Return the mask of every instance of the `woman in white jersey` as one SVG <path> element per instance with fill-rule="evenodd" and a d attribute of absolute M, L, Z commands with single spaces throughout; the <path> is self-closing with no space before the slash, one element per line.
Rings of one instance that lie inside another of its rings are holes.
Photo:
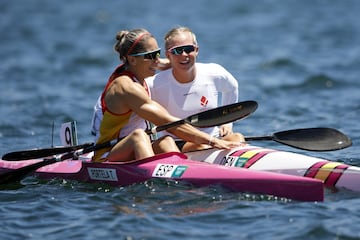
<path fill-rule="evenodd" d="M 238 102 L 238 84 L 236 79 L 226 70 L 220 65 L 213 63 L 195 63 L 199 48 L 197 42 L 195 34 L 188 27 L 178 27 L 170 30 L 166 35 L 165 40 L 166 57 L 170 60 L 172 68 L 158 73 L 154 76 L 146 79 L 151 92 L 152 99 L 159 103 L 168 110 L 170 114 L 182 118 L 207 110 L 226 105 Z M 242 134 L 233 132 L 231 123 L 216 127 L 201 129 L 203 131 L 213 136 L 228 140 L 240 142 L 244 142 L 244 138 Z M 184 152 L 206 148 L 209 146 L 183 141 L 177 141 L 179 148 Z"/>

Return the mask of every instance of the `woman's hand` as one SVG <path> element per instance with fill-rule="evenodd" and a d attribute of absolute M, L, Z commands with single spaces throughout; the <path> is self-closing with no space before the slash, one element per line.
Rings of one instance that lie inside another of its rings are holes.
<path fill-rule="evenodd" d="M 222 137 L 232 134 L 233 132 L 231 124 L 225 124 L 220 126 L 219 127 L 219 135 Z"/>
<path fill-rule="evenodd" d="M 243 143 L 239 142 L 229 141 L 216 138 L 212 138 L 210 144 L 213 147 L 220 149 L 230 149 L 236 147 L 238 147 L 244 145 Z"/>

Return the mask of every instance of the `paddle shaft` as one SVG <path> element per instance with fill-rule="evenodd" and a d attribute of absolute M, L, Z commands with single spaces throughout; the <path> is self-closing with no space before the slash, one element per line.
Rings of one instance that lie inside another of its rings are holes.
<path fill-rule="evenodd" d="M 245 140 L 248 141 L 254 141 L 269 140 L 274 140 L 273 137 L 274 136 L 270 136 L 268 135 L 266 136 L 249 136 L 245 137 Z"/>
<path fill-rule="evenodd" d="M 18 151 L 7 153 L 1 157 L 3 160 L 14 161 L 33 159 L 40 158 L 64 153 L 92 146 L 95 144 L 93 143 L 87 143 L 79 145 L 66 147 L 55 147 L 51 148 L 35 149 L 28 150 Z"/>
<path fill-rule="evenodd" d="M 246 102 L 237 103 L 224 106 L 209 110 L 193 115 L 181 120 L 161 126 L 156 127 L 147 132 L 148 134 L 164 130 L 186 123 L 199 127 L 206 127 L 219 125 L 234 121 L 246 117 L 250 114 L 255 111 L 258 105 L 255 101 L 244 101 Z M 92 145 L 78 150 L 67 153 L 59 157 L 48 159 L 17 169 L 11 170 L 8 172 L 0 175 L 0 184 L 8 183 L 21 180 L 23 178 L 27 175 L 41 167 L 52 164 L 56 162 L 61 161 L 72 158 L 76 159 L 80 155 L 101 149 L 106 147 L 110 147 L 116 144 L 117 140 L 114 140 L 100 144 Z"/>
<path fill-rule="evenodd" d="M 169 123 L 164 125 L 158 126 L 146 131 L 147 134 L 150 134 L 162 131 L 170 128 L 175 127 L 184 123 L 188 123 L 196 127 L 208 127 L 215 126 L 223 124 L 237 120 L 242 119 L 246 117 L 256 110 L 258 104 L 254 101 L 244 101 L 241 102 L 223 106 L 192 115 L 184 119 Z M 40 149 L 36 149 L 12 152 L 5 154 L 2 158 L 3 160 L 12 161 L 25 160 L 45 157 L 64 153 L 84 148 L 92 147 L 95 145 L 92 143 L 87 143 L 85 144 L 68 147 L 61 147 Z"/>

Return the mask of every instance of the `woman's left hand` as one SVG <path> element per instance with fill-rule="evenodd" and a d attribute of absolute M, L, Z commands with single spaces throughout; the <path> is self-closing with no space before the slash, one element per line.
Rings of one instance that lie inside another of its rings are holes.
<path fill-rule="evenodd" d="M 233 133 L 232 128 L 232 126 L 228 124 L 224 124 L 224 125 L 219 126 L 219 132 L 220 130 L 219 134 L 222 138 L 223 137 Z"/>

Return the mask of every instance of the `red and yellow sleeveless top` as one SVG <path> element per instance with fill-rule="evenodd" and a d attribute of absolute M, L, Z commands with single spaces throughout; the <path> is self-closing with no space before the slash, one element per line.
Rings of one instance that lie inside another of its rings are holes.
<path fill-rule="evenodd" d="M 126 70 L 124 64 L 120 64 L 111 75 L 102 93 L 101 97 L 101 101 L 103 116 L 100 126 L 100 135 L 98 140 L 96 144 L 99 144 L 124 137 L 136 128 L 146 128 L 145 120 L 139 117 L 131 110 L 125 113 L 121 114 L 117 114 L 112 112 L 107 108 L 105 100 L 105 96 L 108 89 L 113 80 L 121 76 L 127 76 L 131 78 L 134 82 L 138 82 L 135 76 L 130 72 Z M 97 162 L 101 162 L 106 161 L 107 154 L 111 149 L 111 147 L 96 150 L 92 161 Z"/>

